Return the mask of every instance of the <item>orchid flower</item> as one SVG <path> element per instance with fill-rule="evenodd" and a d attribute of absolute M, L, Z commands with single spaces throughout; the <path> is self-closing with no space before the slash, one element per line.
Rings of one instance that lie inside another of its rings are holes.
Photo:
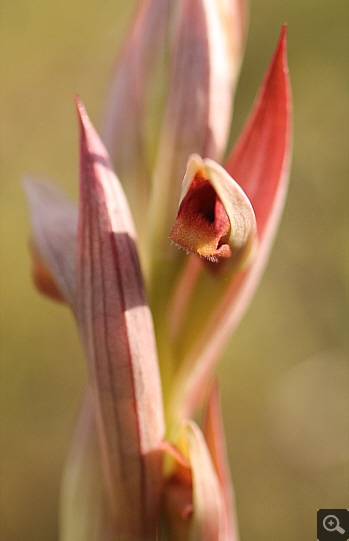
<path fill-rule="evenodd" d="M 144 0 L 139 6 L 111 79 L 99 138 L 79 97 L 75 97 L 80 134 L 80 191 L 78 208 L 48 182 L 29 177 L 25 183 L 32 223 L 31 248 L 34 283 L 42 293 L 69 305 L 75 316 L 86 358 L 87 382 L 71 450 L 63 478 L 61 497 L 61 541 L 238 541 L 238 529 L 216 384 L 212 382 L 213 372 L 226 341 L 243 316 L 267 262 L 285 200 L 291 156 L 291 102 L 286 56 L 286 27 L 282 29 L 280 39 L 244 129 L 226 161 L 222 163 L 229 132 L 235 90 L 244 47 L 247 24 L 247 7 L 244 0 Z M 199 407 L 205 407 L 201 426 L 194 420 Z"/>

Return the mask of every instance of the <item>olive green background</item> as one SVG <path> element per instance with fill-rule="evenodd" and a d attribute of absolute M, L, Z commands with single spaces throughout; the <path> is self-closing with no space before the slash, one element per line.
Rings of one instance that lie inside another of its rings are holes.
<path fill-rule="evenodd" d="M 232 139 L 236 136 L 246 116 L 273 51 L 283 22 L 288 22 L 289 61 L 294 99 L 294 154 L 289 195 L 282 223 L 267 271 L 247 314 L 233 337 L 220 365 L 222 399 L 230 460 L 235 487 L 242 541 L 316 540 L 316 509 L 348 507 L 348 381 L 347 347 L 348 209 L 348 6 L 345 1 L 303 0 L 256 0 L 252 3 L 249 35 L 236 103 Z M 67 309 L 46 299 L 35 292 L 30 279 L 27 243 L 29 231 L 26 207 L 19 180 L 25 173 L 38 173 L 53 179 L 75 197 L 77 193 L 77 129 L 72 93 L 79 92 L 94 123 L 98 125 L 108 75 L 135 3 L 107 0 L 98 3 L 87 0 L 2 0 L 1 5 L 1 466 L 1 540 L 6 541 L 54 541 L 57 537 L 59 484 L 84 378 L 84 365 L 73 318 Z"/>

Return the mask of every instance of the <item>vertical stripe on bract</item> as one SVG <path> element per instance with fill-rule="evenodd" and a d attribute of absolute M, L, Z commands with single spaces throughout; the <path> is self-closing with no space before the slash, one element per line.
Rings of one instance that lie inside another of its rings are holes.
<path fill-rule="evenodd" d="M 80 171 L 80 201 L 78 241 L 77 288 L 75 311 L 85 348 L 93 386 L 97 420 L 108 499 L 118 533 L 133 539 L 151 539 L 155 531 L 161 486 L 161 454 L 156 448 L 162 438 L 164 429 L 161 390 L 155 343 L 150 311 L 146 303 L 135 243 L 135 233 L 127 203 L 118 180 L 112 171 L 107 153 L 92 126 L 81 103 L 77 100 L 81 132 Z"/>
<path fill-rule="evenodd" d="M 253 264 L 246 270 L 233 277 L 222 298 L 217 300 L 217 305 L 205 329 L 186 357 L 177 380 L 173 402 L 173 409 L 178 415 L 190 417 L 202 396 L 205 384 L 230 334 L 239 322 L 247 308 L 264 270 L 282 212 L 288 183 L 291 149 L 291 98 L 286 55 L 286 27 L 283 28 L 277 47 L 251 113 L 240 137 L 226 165 L 227 171 L 234 176 L 249 198 L 255 211 L 259 241 Z"/>

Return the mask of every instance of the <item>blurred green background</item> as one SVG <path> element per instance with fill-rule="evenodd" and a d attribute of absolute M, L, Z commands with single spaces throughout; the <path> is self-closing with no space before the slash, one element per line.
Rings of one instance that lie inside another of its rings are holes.
<path fill-rule="evenodd" d="M 294 154 L 289 195 L 282 224 L 266 274 L 248 312 L 231 341 L 220 366 L 223 408 L 241 532 L 241 541 L 316 540 L 316 509 L 348 507 L 348 449 L 349 417 L 347 346 L 348 210 L 348 5 L 345 1 L 303 0 L 255 0 L 252 4 L 249 36 L 235 107 L 233 138 L 237 135 L 246 116 L 273 51 L 283 22 L 288 22 L 289 59 L 294 101 Z M 6 541 L 57 540 L 59 483 L 84 379 L 84 366 L 73 318 L 67 309 L 37 294 L 30 280 L 27 246 L 29 231 L 26 207 L 19 180 L 26 172 L 49 176 L 76 198 L 77 190 L 77 129 L 72 94 L 79 92 L 93 121 L 98 125 L 107 79 L 135 2 L 75 0 L 1 0 L 1 424 L 1 540 Z"/>

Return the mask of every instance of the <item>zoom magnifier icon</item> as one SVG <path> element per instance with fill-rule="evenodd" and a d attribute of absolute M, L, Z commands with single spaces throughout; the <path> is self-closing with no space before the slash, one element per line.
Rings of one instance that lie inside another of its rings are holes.
<path fill-rule="evenodd" d="M 334 515 L 327 515 L 323 520 L 323 526 L 327 531 L 332 532 L 336 531 L 340 533 L 340 534 L 344 534 L 346 532 L 345 531 L 340 525 L 339 519 Z"/>

